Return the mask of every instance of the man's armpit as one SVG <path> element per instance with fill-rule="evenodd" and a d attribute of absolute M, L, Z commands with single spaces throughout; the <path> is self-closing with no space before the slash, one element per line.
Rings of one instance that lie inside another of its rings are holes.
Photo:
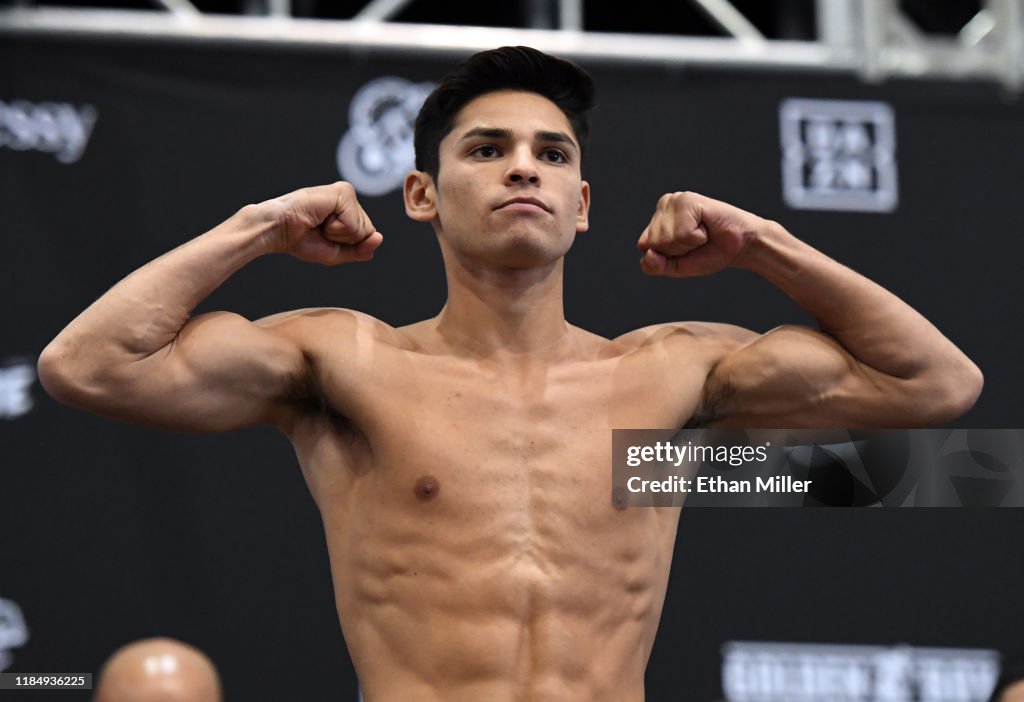
<path fill-rule="evenodd" d="M 691 429 L 706 428 L 724 416 L 730 403 L 734 399 L 735 392 L 733 388 L 716 377 L 716 371 L 721 361 L 720 359 L 710 370 L 704 385 L 699 403 L 690 418 L 682 428 Z"/>
<path fill-rule="evenodd" d="M 317 380 L 315 363 L 309 352 L 303 351 L 301 364 L 287 376 L 283 399 L 288 403 L 311 409 L 317 407 L 322 403 L 326 402 Z"/>

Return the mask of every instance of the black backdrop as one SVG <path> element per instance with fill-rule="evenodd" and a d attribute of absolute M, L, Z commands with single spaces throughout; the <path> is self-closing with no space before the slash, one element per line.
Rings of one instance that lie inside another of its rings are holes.
<path fill-rule="evenodd" d="M 591 63 L 600 91 L 585 175 L 593 185 L 592 226 L 568 256 L 566 306 L 570 321 L 606 335 L 672 318 L 726 321 L 761 330 L 808 318 L 768 284 L 740 271 L 686 282 L 650 279 L 639 273 L 634 243 L 663 191 L 694 189 L 780 221 L 797 235 L 883 284 L 914 305 L 971 355 L 986 373 L 986 392 L 958 427 L 1023 427 L 1021 350 L 1020 204 L 1024 103 L 988 85 L 920 82 L 865 85 L 851 77 Z M 320 521 L 286 441 L 269 429 L 216 436 L 183 436 L 115 423 L 57 405 L 35 385 L 31 412 L 0 423 L 0 596 L 20 604 L 32 634 L 29 643 L 15 650 L 12 671 L 95 671 L 112 650 L 130 639 L 159 634 L 178 636 L 205 649 L 221 667 L 229 700 L 355 700 L 355 684 L 335 615 Z M 31 360 L 65 323 L 128 271 L 218 222 L 241 206 L 306 185 L 336 180 L 335 148 L 347 125 L 349 100 L 360 86 L 382 74 L 434 82 L 453 57 L 368 51 L 0 38 L 0 100 L 95 105 L 97 123 L 82 159 L 66 165 L 47 153 L 0 148 L 1 361 Z M 997 648 L 1021 657 L 1024 511 L 1018 510 L 815 510 L 695 509 L 684 512 L 664 619 L 648 675 L 649 700 L 710 700 L 719 695 L 720 646 L 734 639 Z M 397 325 L 435 314 L 444 300 L 441 262 L 430 230 L 405 220 L 398 193 L 363 200 L 387 241 L 372 264 L 324 270 L 281 257 L 259 260 L 233 278 L 204 305 L 257 317 L 295 307 L 333 305 L 357 308 Z M 888 214 L 795 211 L 782 202 L 777 107 L 787 97 L 884 100 L 896 111 L 900 206 Z"/>

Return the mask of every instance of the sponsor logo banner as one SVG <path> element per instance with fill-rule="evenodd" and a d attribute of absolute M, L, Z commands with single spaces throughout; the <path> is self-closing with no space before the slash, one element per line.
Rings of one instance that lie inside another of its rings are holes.
<path fill-rule="evenodd" d="M 428 83 L 414 83 L 399 77 L 382 77 L 369 82 L 357 91 L 350 104 L 349 117 L 349 129 L 340 140 L 337 150 L 337 163 L 341 176 L 355 187 L 360 194 L 375 196 L 384 195 L 401 187 L 406 174 L 414 168 L 414 121 L 425 99 L 434 86 Z"/>
<path fill-rule="evenodd" d="M 895 145 L 894 115 L 890 106 L 882 102 L 796 99 L 787 99 L 780 105 L 780 132 L 783 155 L 782 167 L 784 199 L 794 209 L 889 212 L 896 208 L 898 197 Z"/>
<path fill-rule="evenodd" d="M 993 690 L 999 673 L 999 656 L 992 650 L 806 644 L 792 643 L 730 642 L 723 649 L 722 688 L 729 702 L 984 702 Z"/>
<path fill-rule="evenodd" d="M 92 105 L 77 106 L 61 102 L 46 102 L 34 103 L 23 100 L 14 100 L 7 102 L 0 100 L 0 148 L 7 148 L 16 151 L 36 151 L 52 154 L 61 164 L 72 164 L 82 158 L 98 118 L 98 110 Z"/>

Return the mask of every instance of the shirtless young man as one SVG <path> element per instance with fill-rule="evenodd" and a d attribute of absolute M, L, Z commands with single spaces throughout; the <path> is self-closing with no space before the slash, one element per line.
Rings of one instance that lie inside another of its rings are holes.
<path fill-rule="evenodd" d="M 818 320 L 824 332 L 790 325 L 762 335 L 728 325 L 681 323 L 652 326 L 609 340 L 568 324 L 563 313 L 563 257 L 588 222 L 590 191 L 580 167 L 592 90 L 590 78 L 573 65 L 531 50 L 506 48 L 476 55 L 459 66 L 426 102 L 417 123 L 417 169 L 404 182 L 405 207 L 410 218 L 433 225 L 444 257 L 448 302 L 436 317 L 400 329 L 348 309 L 304 309 L 252 322 L 225 311 L 189 318 L 193 309 L 228 277 L 260 255 L 283 252 L 323 265 L 369 260 L 383 240 L 345 182 L 310 188 L 242 209 L 227 221 L 132 273 L 82 313 L 44 351 L 39 364 L 44 387 L 62 401 L 114 417 L 182 430 L 219 431 L 260 423 L 276 424 L 291 440 L 324 523 L 342 628 L 367 702 L 525 700 L 637 702 L 644 699 L 644 675 L 664 600 L 679 510 L 668 508 L 614 509 L 610 500 L 612 428 L 678 428 L 688 424 L 795 427 L 912 426 L 949 421 L 973 405 L 983 383 L 978 368 L 932 325 L 895 296 L 791 236 L 781 225 L 692 192 L 665 194 L 639 240 L 645 274 L 675 276 L 707 275 L 729 266 L 750 269 L 780 288 Z"/>

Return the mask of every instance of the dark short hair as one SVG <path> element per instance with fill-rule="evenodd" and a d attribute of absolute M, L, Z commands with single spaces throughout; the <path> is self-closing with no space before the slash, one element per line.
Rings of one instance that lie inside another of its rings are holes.
<path fill-rule="evenodd" d="M 589 74 L 572 62 L 554 57 L 529 47 L 519 46 L 500 48 L 477 53 L 464 60 L 449 73 L 426 99 L 415 121 L 414 143 L 416 169 L 429 173 L 436 181 L 440 166 L 439 146 L 441 142 L 450 132 L 461 109 L 476 97 L 501 90 L 519 90 L 538 94 L 552 101 L 566 115 L 582 151 L 589 135 L 588 111 L 593 107 L 594 83 Z"/>

